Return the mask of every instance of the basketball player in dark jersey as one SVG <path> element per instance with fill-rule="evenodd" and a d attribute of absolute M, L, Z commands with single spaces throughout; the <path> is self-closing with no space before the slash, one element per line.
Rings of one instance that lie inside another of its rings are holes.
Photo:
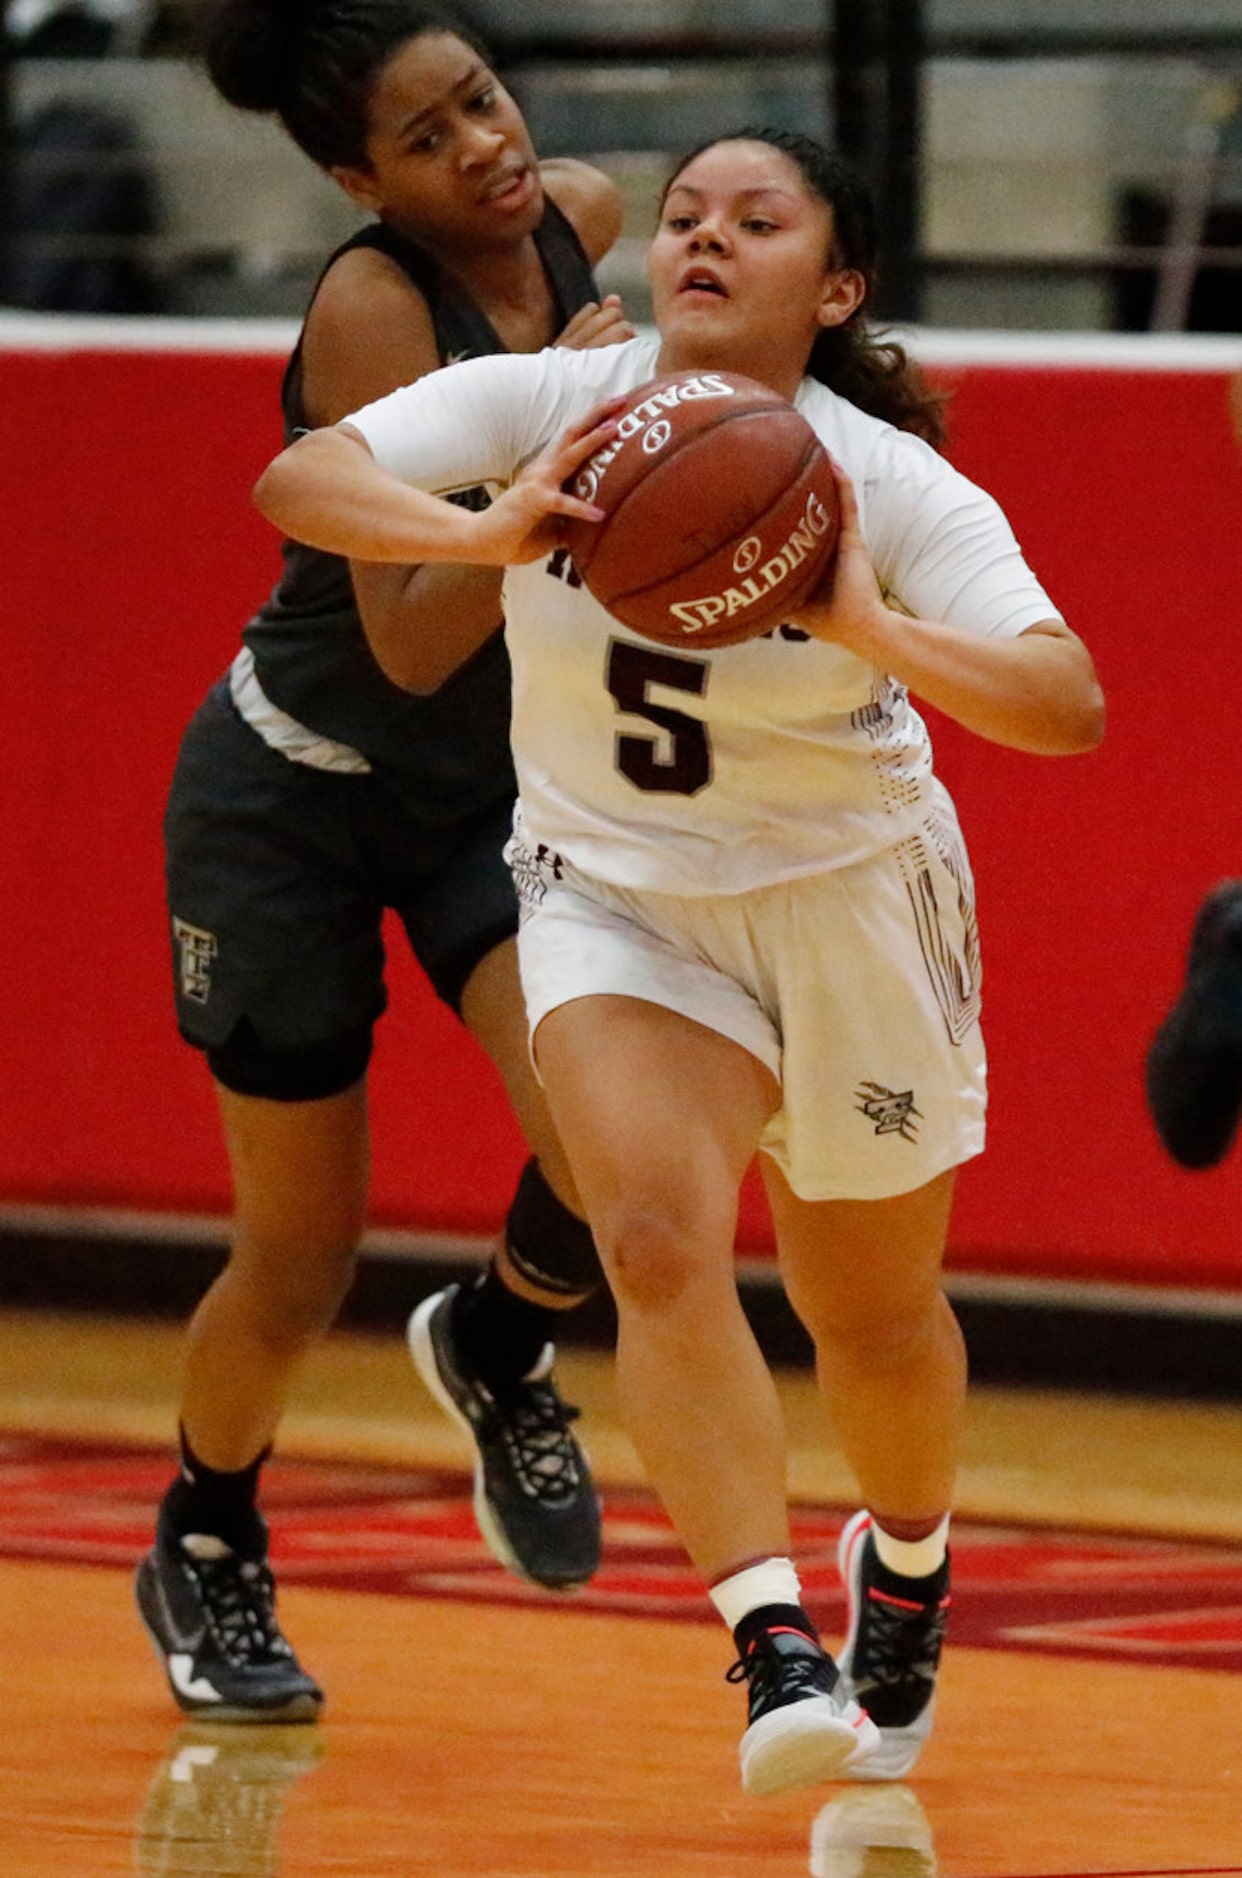
<path fill-rule="evenodd" d="M 350 1284 L 368 1196 L 367 1072 L 374 1023 L 385 1006 L 380 918 L 394 908 L 431 983 L 494 1059 L 530 1149 L 494 1260 L 476 1282 L 430 1297 L 411 1320 L 411 1353 L 431 1392 L 475 1440 L 477 1519 L 493 1552 L 523 1577 L 561 1591 L 586 1581 L 599 1562 L 600 1511 L 588 1467 L 550 1373 L 555 1313 L 583 1301 L 600 1281 L 595 1249 L 529 1063 L 515 953 L 516 901 L 502 853 L 515 794 L 498 570 L 366 568 L 287 542 L 281 581 L 244 631 L 242 649 L 185 734 L 165 819 L 178 1027 L 205 1055 L 215 1080 L 236 1195 L 231 1256 L 189 1324 L 180 1414 L 182 1466 L 160 1505 L 155 1543 L 137 1573 L 138 1605 L 181 1709 L 222 1721 L 313 1719 L 324 1698 L 280 1632 L 257 1486 L 299 1358 L 334 1319 Z M 231 104 L 271 114 L 373 221 L 327 261 L 282 385 L 285 434 L 335 422 L 358 406 L 465 354 L 604 345 L 633 336 L 615 297 L 600 300 L 590 270 L 620 229 L 620 200 L 606 177 L 580 162 L 537 163 L 522 116 L 471 37 L 444 14 L 404 0 L 226 0 L 212 10 L 204 47 L 211 80 Z M 497 627 L 462 669 L 419 696 L 391 685 L 368 652 L 353 585 L 439 637 Z"/>
<path fill-rule="evenodd" d="M 1164 1149 L 1183 1168 L 1201 1170 L 1215 1167 L 1226 1157 L 1236 1138 L 1242 1106 L 1242 878 L 1218 881 L 1199 903 L 1191 932 L 1183 985 L 1148 1046 L 1145 1062 L 1145 1084 L 1149 1111 Z"/>
<path fill-rule="evenodd" d="M 1242 877 L 1220 879 L 1204 894 L 1194 915 L 1182 987 L 1149 1043 L 1145 1060 L 1145 1087 L 1148 1110 L 1165 1151 L 1184 1169 L 1207 1170 L 1223 1161 L 1235 1143 L 1242 1114 Z M 1242 448 L 1242 371 L 1230 379 L 1229 400 L 1235 437 Z"/>

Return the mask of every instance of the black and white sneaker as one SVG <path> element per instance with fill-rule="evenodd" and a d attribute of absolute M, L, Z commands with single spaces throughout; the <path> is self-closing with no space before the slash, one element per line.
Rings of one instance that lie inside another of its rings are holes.
<path fill-rule="evenodd" d="M 163 1665 L 173 1697 L 185 1713 L 219 1722 L 302 1722 L 315 1720 L 324 1701 L 321 1689 L 301 1667 L 279 1627 L 274 1610 L 274 1584 L 267 1560 L 242 1557 L 215 1536 L 191 1534 L 181 1539 L 158 1527 L 155 1545 L 138 1566 L 135 1589 L 139 1612 Z"/>
<path fill-rule="evenodd" d="M 432 1396 L 471 1437 L 476 1448 L 473 1507 L 481 1535 L 496 1559 L 519 1576 L 552 1591 L 570 1592 L 588 1582 L 598 1567 L 601 1551 L 601 1514 L 587 1460 L 570 1427 L 579 1411 L 562 1401 L 551 1376 L 553 1349 L 549 1343 L 531 1374 L 510 1388 L 494 1394 L 466 1364 L 453 1333 L 452 1310 L 459 1288 L 455 1284 L 423 1301 L 409 1320 L 408 1339 L 414 1363 Z"/>
<path fill-rule="evenodd" d="M 1146 1058 L 1146 1090 L 1149 1110 L 1161 1141 L 1172 1158 L 1187 1169 L 1208 1169 L 1222 1160 L 1234 1140 L 1242 1107 L 1242 879 L 1221 882 L 1204 899 L 1195 918 L 1183 990 L 1151 1041 Z"/>
<path fill-rule="evenodd" d="M 772 1795 L 839 1776 L 857 1757 L 870 1753 L 879 1743 L 879 1734 L 863 1709 L 850 1697 L 835 1663 L 813 1636 L 789 1625 L 760 1630 L 727 1673 L 727 1681 L 748 1683 L 749 1724 L 739 1747 L 743 1791 L 760 1796 Z"/>
<path fill-rule="evenodd" d="M 949 1560 L 928 1577 L 910 1578 L 889 1571 L 878 1557 L 869 1513 L 864 1510 L 851 1517 L 839 1539 L 838 1562 L 848 1595 L 848 1634 L 839 1660 L 842 1677 L 879 1729 L 879 1745 L 850 1769 L 850 1778 L 882 1780 L 900 1779 L 912 1769 L 932 1728 L 935 1683 L 950 1600 Z"/>

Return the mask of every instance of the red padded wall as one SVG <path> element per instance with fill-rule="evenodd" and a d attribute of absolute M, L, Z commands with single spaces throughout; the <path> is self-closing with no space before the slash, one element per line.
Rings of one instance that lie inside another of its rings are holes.
<path fill-rule="evenodd" d="M 1186 1175 L 1164 1159 L 1144 1113 L 1140 1072 L 1146 1041 L 1178 984 L 1191 915 L 1205 886 L 1242 868 L 1242 806 L 1234 725 L 1242 616 L 1242 455 L 1230 426 L 1227 369 L 969 363 L 937 368 L 953 389 L 954 460 L 1002 499 L 1034 566 L 1096 655 L 1111 706 L 1107 742 L 1095 755 L 1047 762 L 997 750 L 933 720 L 941 768 L 958 800 L 979 879 L 992 1095 L 990 1150 L 963 1175 L 952 1259 L 959 1268 L 1242 1286 L 1237 1158 L 1210 1175 Z M 232 655 L 240 626 L 277 571 L 276 541 L 249 506 L 248 488 L 277 444 L 277 353 L 112 349 L 97 338 L 89 348 L 0 347 L 0 503 L 4 517 L 3 982 L 5 1058 L 0 1135 L 0 1199 L 224 1212 L 228 1185 L 205 1070 L 172 1029 L 161 882 L 160 813 L 180 730 L 199 696 Z M 500 1220 L 522 1152 L 491 1069 L 432 1000 L 394 938 L 391 995 L 374 1071 L 377 1222 L 488 1231 Z M 747 1187 L 744 1247 L 767 1247 L 763 1202 Z"/>

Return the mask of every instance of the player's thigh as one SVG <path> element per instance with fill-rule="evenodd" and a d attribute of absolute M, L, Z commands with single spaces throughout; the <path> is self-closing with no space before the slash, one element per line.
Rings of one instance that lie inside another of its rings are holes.
<path fill-rule="evenodd" d="M 613 1239 L 662 1236 L 682 1242 L 732 1246 L 738 1186 L 768 1119 L 779 1103 L 780 1041 L 770 1020 L 743 984 L 711 963 L 697 927 L 703 909 L 609 887 L 529 848 L 516 836 L 511 848 L 524 908 L 519 944 L 522 983 L 537 1066 L 558 1132 L 568 1154 L 602 1257 Z"/>
<path fill-rule="evenodd" d="M 882 1336 L 889 1327 L 897 1336 L 934 1308 L 940 1289 L 957 1170 L 950 1168 L 912 1191 L 881 1199 L 808 1201 L 798 1197 L 770 1155 L 762 1154 L 760 1165 L 772 1212 L 781 1274 L 790 1302 L 814 1338 L 855 1333 Z"/>
<path fill-rule="evenodd" d="M 518 908 L 512 877 L 503 852 L 512 822 L 512 797 L 506 794 L 453 815 L 443 814 L 432 827 L 416 828 L 397 805 L 382 822 L 377 816 L 374 837 L 378 864 L 387 882 L 386 898 L 399 915 L 416 958 L 438 997 L 466 1022 L 503 1071 L 513 1052 L 513 1036 L 521 1029 L 522 1003 L 516 980 L 501 951 L 518 931 Z"/>
<path fill-rule="evenodd" d="M 876 1200 L 909 1193 L 982 1151 L 985 1136 L 986 1057 L 979 1019 L 978 970 L 969 903 L 960 880 L 945 862 L 937 842 L 938 826 L 930 822 L 921 834 L 851 867 L 784 883 L 759 899 L 766 956 L 773 961 L 783 1042 L 783 1106 L 763 1143 L 796 1192 L 808 1200 Z"/>
<path fill-rule="evenodd" d="M 520 982 L 516 938 L 510 937 L 492 948 L 477 964 L 465 986 L 461 1003 L 461 1017 L 495 1065 L 524 1138 L 532 1153 L 536 1155 L 555 1190 L 569 1201 L 574 1193 L 572 1178 L 548 1109 L 547 1099 L 532 1064 L 527 1016 Z"/>
<path fill-rule="evenodd" d="M 583 996 L 557 1006 L 543 1018 L 535 1035 L 536 1056 L 553 1114 L 604 1257 L 616 1245 L 680 1248 L 685 1257 L 732 1247 L 738 1187 L 777 1095 L 771 1072 L 729 1038 L 657 1003 L 603 993 Z"/>
<path fill-rule="evenodd" d="M 445 843 L 445 855 L 395 898 L 414 954 L 440 999 L 455 1011 L 495 1065 L 524 1138 L 558 1195 L 574 1205 L 575 1189 L 531 1061 L 528 1027 L 517 958 L 517 904 L 511 875 L 502 850 L 511 828 L 512 804 L 507 798 L 465 819 Z"/>
<path fill-rule="evenodd" d="M 354 830 L 372 779 L 319 772 L 270 750 L 238 717 L 223 687 L 217 686 L 191 722 L 182 743 L 165 817 L 166 871 L 178 1026 L 185 1040 L 211 1055 L 218 1078 L 244 1094 L 308 1099 L 338 1093 L 365 1070 L 370 1028 L 385 1005 L 380 899 L 368 880 L 367 859 L 359 850 Z M 352 1048 L 321 1050 L 348 1038 Z"/>

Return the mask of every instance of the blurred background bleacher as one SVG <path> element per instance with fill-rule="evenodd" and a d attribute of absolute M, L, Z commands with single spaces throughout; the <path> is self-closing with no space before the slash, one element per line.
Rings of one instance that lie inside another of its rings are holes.
<path fill-rule="evenodd" d="M 646 310 L 641 258 L 660 184 L 673 159 L 700 139 L 752 121 L 808 131 L 836 142 L 865 167 L 881 200 L 889 254 L 882 314 L 934 326 L 1093 331 L 1237 331 L 1242 323 L 1242 6 L 1231 0 L 737 0 L 474 0 L 468 9 L 525 110 L 541 152 L 591 156 L 620 181 L 629 207 L 623 238 L 602 273 L 641 319 Z M 81 305 L 103 276 L 123 310 L 193 315 L 297 315 L 326 250 L 356 224 L 351 207 L 272 125 L 223 106 L 189 58 L 195 0 L 9 0 L 5 40 L 9 178 L 4 302 L 21 306 Z M 96 190 L 110 169 L 126 202 L 111 233 L 85 226 L 83 160 Z"/>

